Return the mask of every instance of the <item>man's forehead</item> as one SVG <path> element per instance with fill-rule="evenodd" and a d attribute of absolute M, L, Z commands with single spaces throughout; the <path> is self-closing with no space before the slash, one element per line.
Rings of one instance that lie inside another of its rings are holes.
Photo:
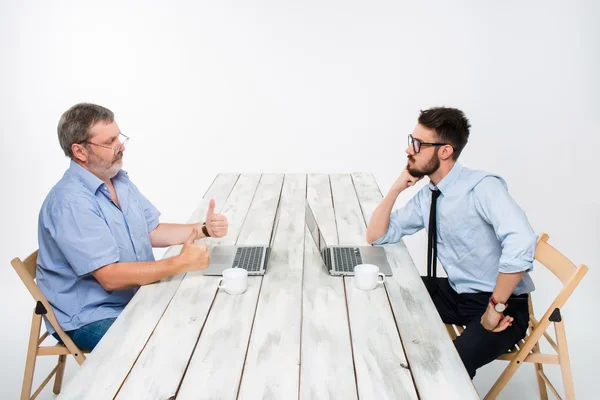
<path fill-rule="evenodd" d="M 417 139 L 421 140 L 424 142 L 428 142 L 433 141 L 437 139 L 437 135 L 433 129 L 430 129 L 420 124 L 417 124 L 413 133 L 413 137 Z"/>
<path fill-rule="evenodd" d="M 115 121 L 111 122 L 105 121 L 97 121 L 92 127 L 90 131 L 92 137 L 105 138 L 109 138 L 114 136 L 118 136 L 120 132 L 119 128 Z"/>

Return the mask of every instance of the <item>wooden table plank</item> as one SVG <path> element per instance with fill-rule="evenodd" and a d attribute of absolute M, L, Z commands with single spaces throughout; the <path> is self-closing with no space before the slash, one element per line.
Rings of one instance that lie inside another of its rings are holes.
<path fill-rule="evenodd" d="M 179 400 L 190 398 L 196 399 L 235 398 L 238 390 L 261 285 L 262 277 L 248 277 L 248 290 L 242 295 L 229 295 L 222 291 L 218 292 L 189 365 L 177 396 Z M 237 241 L 238 245 L 254 245 L 269 244 L 274 225 L 283 182 L 283 174 L 264 174 L 261 179 L 246 219 Z"/>
<path fill-rule="evenodd" d="M 389 302 L 384 287 L 379 285 L 374 291 L 363 291 L 356 288 L 353 277 L 344 277 L 349 315 L 359 397 L 363 399 L 414 399 L 418 398 Z M 331 183 L 336 220 L 340 244 L 357 245 L 366 245 L 366 227 L 351 175 L 331 175 Z"/>
<path fill-rule="evenodd" d="M 368 224 L 374 211 L 377 207 L 383 198 L 379 187 L 373 175 L 369 173 L 352 173 L 351 176 L 355 189 L 365 223 Z"/>
<path fill-rule="evenodd" d="M 416 385 L 421 399 L 475 399 L 479 398 L 433 303 L 403 242 L 397 244 L 384 246 L 393 270 L 393 277 L 388 279 L 386 286 L 389 297 Z M 352 174 L 352 176 L 365 219 L 369 221 L 374 210 L 383 198 L 381 192 L 372 174 Z"/>
<path fill-rule="evenodd" d="M 102 399 L 113 398 L 142 350 L 179 286 L 184 274 L 180 274 L 157 283 L 141 287 L 140 289 L 81 367 L 78 372 L 63 390 L 60 399 Z M 238 174 L 225 174 L 217 177 L 205 195 L 200 205 L 188 222 L 199 222 L 207 212 L 209 199 L 214 198 L 218 204 L 224 204 L 236 182 L 238 178 Z M 174 246 L 166 252 L 164 258 L 172 257 L 179 253 L 181 246 Z"/>
<path fill-rule="evenodd" d="M 330 174 L 331 186 L 331 190 L 333 198 L 333 205 L 339 240 L 339 245 L 368 245 L 366 238 L 366 227 L 351 177 L 349 174 Z"/>
<path fill-rule="evenodd" d="M 201 272 L 190 272 L 185 277 L 154 332 L 118 394 L 117 399 L 167 399 L 175 395 L 182 379 L 216 293 L 219 277 L 213 276 L 203 276 Z M 229 225 L 228 235 L 223 238 L 207 238 L 206 242 L 211 245 L 220 244 L 226 245 L 235 244 L 255 193 L 260 179 L 260 175 L 241 175 L 220 212 L 228 217 Z"/>
<path fill-rule="evenodd" d="M 304 232 L 305 218 L 304 207 L 306 200 L 306 175 L 286 175 L 284 180 L 277 223 L 267 272 L 264 276 L 240 388 L 238 399 L 292 399 L 298 396 L 300 353 L 302 289 L 302 281 L 304 254 Z"/>
<path fill-rule="evenodd" d="M 302 329 L 300 391 L 300 399 L 357 399 L 357 393 L 344 288 L 342 278 L 331 276 L 327 271 L 312 237 L 306 229 L 305 242 L 304 275 L 302 305 Z M 328 245 L 336 245 L 338 241 L 330 187 L 329 176 L 325 174 L 310 174 L 308 178 L 307 199 L 313 211 Z"/>

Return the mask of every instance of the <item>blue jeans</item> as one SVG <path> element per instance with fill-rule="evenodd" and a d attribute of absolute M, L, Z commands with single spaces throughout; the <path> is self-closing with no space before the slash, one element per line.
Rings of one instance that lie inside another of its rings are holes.
<path fill-rule="evenodd" d="M 117 318 L 107 318 L 81 327 L 77 329 L 66 332 L 77 346 L 82 350 L 92 351 Z M 61 344 L 62 342 L 57 333 L 53 333 L 53 335 Z"/>

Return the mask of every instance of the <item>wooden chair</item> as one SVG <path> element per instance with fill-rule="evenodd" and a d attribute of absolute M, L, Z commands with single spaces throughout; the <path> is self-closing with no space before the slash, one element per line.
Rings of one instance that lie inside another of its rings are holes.
<path fill-rule="evenodd" d="M 30 399 L 35 399 L 51 379 L 56 374 L 53 390 L 55 394 L 60 394 L 66 363 L 66 356 L 71 354 L 80 365 L 87 359 L 84 354 L 63 330 L 58 322 L 51 306 L 35 282 L 36 274 L 36 263 L 38 252 L 37 250 L 23 261 L 18 258 L 12 259 L 11 264 L 35 300 L 36 304 L 33 315 L 24 376 L 21 395 L 21 400 Z M 38 356 L 51 356 L 58 355 L 58 363 L 32 396 L 31 392 L 36 361 Z M 40 338 L 42 316 L 46 317 L 61 339 L 63 344 L 59 343 L 53 346 L 45 346 L 41 345 L 50 334 L 46 331 Z"/>
<path fill-rule="evenodd" d="M 497 359 L 511 361 L 485 397 L 485 399 L 495 399 L 499 394 L 519 367 L 525 362 L 534 363 L 541 399 L 548 399 L 547 386 L 557 398 L 562 399 L 543 371 L 542 364 L 551 364 L 560 365 L 566 398 L 570 400 L 575 398 L 575 394 L 570 365 L 563 317 L 560 311 L 588 270 L 585 265 L 576 266 L 562 254 L 547 243 L 549 236 L 543 233 L 539 238 L 534 258 L 551 271 L 562 283 L 563 287 L 546 312 L 539 321 L 535 318 L 530 295 L 529 300 L 529 310 L 530 318 L 528 331 L 525 337 L 508 352 L 502 355 Z M 544 354 L 540 352 L 539 341 L 543 335 L 555 350 L 556 354 Z M 463 332 L 463 327 L 451 325 L 445 325 L 452 339 Z M 551 322 L 554 324 L 556 341 L 546 332 Z"/>

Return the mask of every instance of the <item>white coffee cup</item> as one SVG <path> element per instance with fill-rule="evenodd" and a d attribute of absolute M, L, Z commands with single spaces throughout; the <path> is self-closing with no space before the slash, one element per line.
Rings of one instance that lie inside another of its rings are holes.
<path fill-rule="evenodd" d="M 245 292 L 247 288 L 247 281 L 248 273 L 246 269 L 242 268 L 229 268 L 223 271 L 223 277 L 219 281 L 218 287 L 224 289 L 227 293 L 232 295 L 241 294 Z"/>
<path fill-rule="evenodd" d="M 356 266 L 354 270 L 354 274 L 355 284 L 358 289 L 367 291 L 372 290 L 379 284 L 383 284 L 385 281 L 385 276 L 383 273 L 379 273 L 379 267 L 375 265 L 371 264 L 361 264 Z"/>

